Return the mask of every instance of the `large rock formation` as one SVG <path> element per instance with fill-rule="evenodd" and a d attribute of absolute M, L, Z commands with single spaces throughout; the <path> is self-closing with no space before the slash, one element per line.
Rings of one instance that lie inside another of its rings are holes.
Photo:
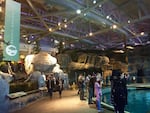
<path fill-rule="evenodd" d="M 94 54 L 83 54 L 81 55 L 80 55 L 77 62 L 71 62 L 69 65 L 69 69 L 72 70 L 77 70 L 75 69 L 80 70 L 94 68 L 102 68 L 103 66 L 107 67 L 105 66 L 109 65 L 109 58 L 106 56 L 101 56 Z"/>
<path fill-rule="evenodd" d="M 44 72 L 48 71 L 46 72 L 52 72 L 54 67 L 55 67 L 57 63 L 57 59 L 49 54 L 45 52 L 40 52 L 40 53 L 33 55 L 27 55 L 25 59 L 25 70 L 27 74 L 29 74 L 34 71 L 39 71 Z"/>

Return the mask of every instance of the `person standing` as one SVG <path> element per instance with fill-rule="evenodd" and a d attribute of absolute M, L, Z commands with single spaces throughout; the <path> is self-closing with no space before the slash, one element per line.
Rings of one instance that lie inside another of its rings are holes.
<path fill-rule="evenodd" d="M 54 83 L 53 75 L 49 75 L 47 82 L 47 87 L 50 98 L 52 98 L 53 94 L 53 89 L 55 84 Z"/>
<path fill-rule="evenodd" d="M 88 86 L 88 104 L 93 104 L 92 99 L 94 96 L 94 89 L 95 77 L 93 73 L 92 76 L 90 78 Z"/>
<path fill-rule="evenodd" d="M 64 83 L 63 79 L 59 77 L 58 80 L 58 87 L 59 97 L 61 98 L 63 87 L 63 83 Z"/>
<path fill-rule="evenodd" d="M 45 76 L 43 76 L 42 72 L 41 75 L 38 76 L 38 83 L 39 89 L 46 86 L 45 80 Z"/>
<path fill-rule="evenodd" d="M 41 96 L 44 96 L 44 91 L 47 90 L 46 85 L 46 77 L 43 71 L 40 76 L 38 78 L 38 83 L 39 89 Z"/>
<path fill-rule="evenodd" d="M 89 73 L 86 77 L 85 82 L 85 90 L 86 96 L 88 99 L 89 95 L 88 97 L 89 93 L 88 91 L 89 89 L 89 83 L 91 76 Z"/>
<path fill-rule="evenodd" d="M 84 76 L 81 74 L 80 73 L 78 80 L 78 85 L 80 93 L 79 92 L 80 96 L 80 100 L 85 100 L 84 95 L 84 87 L 85 89 Z"/>
<path fill-rule="evenodd" d="M 126 106 L 127 104 L 127 91 L 126 80 L 126 76 L 125 78 L 124 74 L 121 74 L 121 70 L 113 70 L 112 73 L 111 80 L 110 78 L 111 82 L 111 103 L 113 104 L 115 113 L 124 113 L 125 104 Z"/>
<path fill-rule="evenodd" d="M 101 103 L 102 92 L 102 88 L 101 75 L 98 73 L 96 76 L 96 81 L 94 85 L 94 93 L 96 97 L 96 105 L 98 112 L 98 113 L 102 112 Z"/>

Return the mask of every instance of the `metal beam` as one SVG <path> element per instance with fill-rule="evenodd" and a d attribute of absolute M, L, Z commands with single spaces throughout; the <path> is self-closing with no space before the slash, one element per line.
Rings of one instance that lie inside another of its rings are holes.
<path fill-rule="evenodd" d="M 64 7 L 65 5 L 66 8 L 75 9 L 73 10 L 80 9 L 82 10 L 81 13 L 88 13 L 86 12 L 91 13 L 90 11 L 100 5 L 100 4 L 105 2 L 109 0 L 102 0 L 96 4 L 95 4 L 91 7 L 86 8 L 82 6 L 71 0 L 66 0 L 66 2 L 58 0 L 50 0 L 48 1 L 47 2 L 47 3 L 52 4 L 52 3 L 63 6 Z M 68 24 L 73 21 L 77 19 L 83 15 L 76 15 L 74 16 L 70 19 L 67 21 L 68 22 L 64 24 Z M 56 27 L 55 30 L 59 29 L 59 27 Z M 64 25 L 63 23 L 61 27 Z M 99 17 L 96 18 L 99 19 Z M 92 19 L 92 16 L 91 17 Z"/>
<path fill-rule="evenodd" d="M 139 11 L 140 9 L 145 13 L 143 14 L 148 15 L 149 14 L 148 11 L 145 6 L 143 1 L 141 0 L 136 0 L 138 5 Z"/>
<path fill-rule="evenodd" d="M 33 5 L 30 0 L 26 0 L 29 5 L 34 12 L 38 17 L 43 24 L 46 28 L 48 31 L 49 27 L 45 22 L 41 16 L 39 15 L 37 11 Z"/>
<path fill-rule="evenodd" d="M 56 32 L 50 32 L 44 33 L 46 34 L 36 40 L 39 40 L 45 37 L 46 36 L 50 35 L 51 34 L 57 35 L 70 38 L 75 40 L 79 40 L 83 42 L 85 42 L 91 44 L 96 44 L 94 42 L 86 39 L 79 39 L 79 37 L 77 37 L 67 34 L 55 31 Z M 45 29 L 40 28 L 31 26 L 29 25 L 25 25 L 21 24 L 21 27 L 32 29 L 45 32 Z"/>
<path fill-rule="evenodd" d="M 42 19 L 44 17 L 55 16 L 59 16 L 65 14 L 76 14 L 76 12 L 75 11 L 71 11 L 65 10 L 66 11 L 53 12 L 51 12 L 47 14 L 41 15 Z M 37 16 L 33 16 L 35 17 L 24 17 L 23 20 L 28 19 L 40 18 Z"/>

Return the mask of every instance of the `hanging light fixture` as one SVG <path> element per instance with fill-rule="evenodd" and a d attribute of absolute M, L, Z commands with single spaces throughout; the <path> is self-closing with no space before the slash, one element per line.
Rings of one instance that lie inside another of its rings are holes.
<path fill-rule="evenodd" d="M 92 36 L 94 34 L 91 32 L 90 31 L 89 36 Z"/>
<path fill-rule="evenodd" d="M 93 4 L 96 4 L 97 1 L 95 0 L 93 0 Z"/>
<path fill-rule="evenodd" d="M 124 51 L 122 50 L 115 50 L 112 52 L 117 53 L 124 53 Z"/>
<path fill-rule="evenodd" d="M 49 28 L 49 32 L 53 31 L 52 30 L 52 28 Z"/>
<path fill-rule="evenodd" d="M 79 9 L 77 9 L 76 12 L 77 14 L 81 14 L 81 10 Z"/>

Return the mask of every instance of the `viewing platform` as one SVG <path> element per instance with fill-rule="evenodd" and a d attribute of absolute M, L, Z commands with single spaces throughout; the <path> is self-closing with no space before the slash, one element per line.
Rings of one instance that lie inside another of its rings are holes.
<path fill-rule="evenodd" d="M 51 100 L 49 96 L 44 96 L 39 99 L 35 100 L 37 101 L 32 102 L 25 106 L 20 109 L 17 110 L 10 113 L 67 113 L 65 112 L 70 113 L 98 113 L 95 104 L 88 105 L 87 99 L 82 101 L 80 99 L 78 95 L 77 94 L 77 90 L 65 90 L 62 92 L 62 96 L 60 99 L 58 92 L 54 92 L 53 98 Z M 113 110 L 109 110 L 104 108 L 104 112 L 102 113 L 113 113 Z"/>

